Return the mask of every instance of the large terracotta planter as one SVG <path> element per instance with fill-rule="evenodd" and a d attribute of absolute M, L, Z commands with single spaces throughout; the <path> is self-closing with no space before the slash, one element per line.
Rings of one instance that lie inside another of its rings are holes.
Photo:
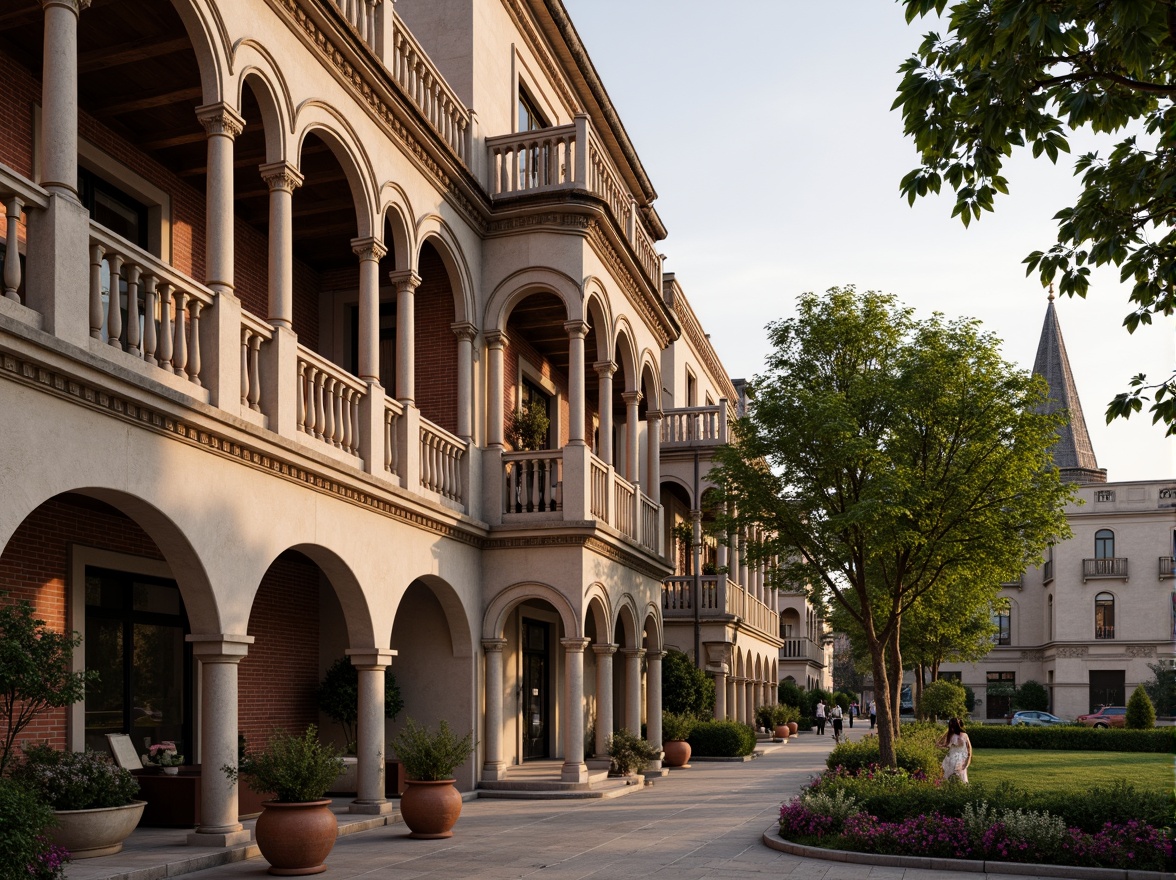
<path fill-rule="evenodd" d="M 774 734 L 776 738 L 786 740 L 791 736 L 791 728 L 789 724 L 776 725 L 774 729 Z"/>
<path fill-rule="evenodd" d="M 796 735 L 799 728 L 798 722 L 789 722 L 788 725 L 790 729 L 791 735 Z"/>
<path fill-rule="evenodd" d="M 409 779 L 400 803 L 402 818 L 410 830 L 409 837 L 421 839 L 438 839 L 451 837 L 453 828 L 460 814 L 462 806 L 462 797 L 453 784 L 455 780 L 421 781 Z"/>
<path fill-rule="evenodd" d="M 89 858 L 113 854 L 122 850 L 124 841 L 134 831 L 140 820 L 147 802 L 136 800 L 125 806 L 84 810 L 54 811 L 58 826 L 48 830 L 47 835 L 52 842 L 70 851 L 72 859 Z"/>
<path fill-rule="evenodd" d="M 310 802 L 288 803 L 267 800 L 255 828 L 256 841 L 262 855 L 271 865 L 268 873 L 282 876 L 316 874 L 326 870 L 324 860 L 334 846 L 337 835 L 337 821 L 330 809 L 331 799 L 324 799 Z"/>
<path fill-rule="evenodd" d="M 663 743 L 664 756 L 663 761 L 664 765 L 668 767 L 685 767 L 690 758 L 692 750 L 688 742 L 679 740 L 671 740 Z"/>

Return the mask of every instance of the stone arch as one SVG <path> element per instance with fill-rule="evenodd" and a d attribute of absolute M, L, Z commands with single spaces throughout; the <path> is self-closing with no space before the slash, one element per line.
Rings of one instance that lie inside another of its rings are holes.
<path fill-rule="evenodd" d="M 470 269 L 455 235 L 442 218 L 435 214 L 428 214 L 417 223 L 413 268 L 417 266 L 421 249 L 425 243 L 431 243 L 445 266 L 453 292 L 455 323 L 473 323 L 475 312 L 473 297 L 474 286 Z"/>
<path fill-rule="evenodd" d="M 195 55 L 200 73 L 204 104 L 213 104 L 225 99 L 226 91 L 223 79 L 225 70 L 231 72 L 231 42 L 226 28 L 215 3 L 204 0 L 171 0 L 171 4 L 183 24 Z"/>
<path fill-rule="evenodd" d="M 320 101 L 310 100 L 298 106 L 294 134 L 288 159 L 296 168 L 300 166 L 301 152 L 306 137 L 313 133 L 325 143 L 337 160 L 348 182 L 356 211 L 357 237 L 366 238 L 374 235 L 375 200 L 376 186 L 372 166 L 359 138 L 345 117 L 334 108 Z"/>
<path fill-rule="evenodd" d="M 505 331 L 511 311 L 521 301 L 531 294 L 540 292 L 553 294 L 563 302 L 566 310 L 566 319 L 570 320 L 579 313 L 580 288 L 567 274 L 548 268 L 538 267 L 520 270 L 510 275 L 497 286 L 490 296 L 484 314 L 483 329 L 487 331 Z"/>
<path fill-rule="evenodd" d="M 657 360 L 648 348 L 641 353 L 640 368 L 640 388 L 645 406 L 649 410 L 660 411 L 661 391 L 660 370 L 657 365 Z"/>
<path fill-rule="evenodd" d="M 474 656 L 474 648 L 476 636 L 472 620 L 459 594 L 449 582 L 438 576 L 430 574 L 417 577 L 413 582 L 419 582 L 428 588 L 441 606 L 448 626 L 454 658 L 470 658 Z"/>
<path fill-rule="evenodd" d="M 626 318 L 622 316 L 617 319 L 613 334 L 613 349 L 621 376 L 621 391 L 628 391 L 637 390 L 638 384 L 638 362 L 632 329 Z"/>
<path fill-rule="evenodd" d="M 237 108 L 241 109 L 244 99 L 245 88 L 249 88 L 258 104 L 261 112 L 266 144 L 266 163 L 281 161 L 287 155 L 289 138 L 292 133 L 294 109 L 288 86 L 280 69 L 264 45 L 254 40 L 240 40 L 234 50 L 234 63 L 239 66 L 236 80 L 235 99 Z"/>
<path fill-rule="evenodd" d="M 346 627 L 349 647 L 354 649 L 384 647 L 377 639 L 370 608 L 362 587 L 352 568 L 336 551 L 322 545 L 313 543 L 296 543 L 281 550 L 297 552 L 315 563 L 326 577 L 342 610 Z M 260 576 L 250 587 L 253 593 L 252 602 L 260 587 Z M 262 577 L 281 554 L 280 552 L 262 568 Z"/>
<path fill-rule="evenodd" d="M 659 609 L 655 603 L 650 602 L 645 606 L 641 630 L 646 641 L 645 648 L 650 651 L 662 651 L 664 647 L 664 638 L 662 626 L 662 620 Z"/>
<path fill-rule="evenodd" d="M 502 639 L 508 614 L 518 605 L 528 600 L 540 600 L 548 603 L 555 608 L 560 617 L 565 637 L 571 638 L 582 637 L 583 629 L 579 616 L 566 597 L 552 586 L 537 582 L 527 582 L 513 585 L 500 592 L 489 604 L 483 616 L 482 639 Z"/>
<path fill-rule="evenodd" d="M 378 197 L 378 215 L 384 223 L 391 227 L 392 235 L 391 241 L 384 240 L 398 270 L 413 268 L 416 262 L 415 257 L 418 251 L 412 219 L 415 214 L 408 196 L 402 187 L 393 181 L 388 181 L 381 187 Z"/>
<path fill-rule="evenodd" d="M 631 595 L 625 593 L 618 602 L 612 632 L 615 633 L 618 628 L 622 631 L 619 642 L 620 648 L 636 648 L 640 646 L 640 631 L 638 627 L 638 614 L 636 605 Z"/>
<path fill-rule="evenodd" d="M 661 485 L 671 484 L 684 493 L 690 507 L 694 508 L 694 502 L 692 488 L 689 482 L 676 475 L 663 473 L 661 476 Z"/>
<path fill-rule="evenodd" d="M 610 623 L 614 617 L 607 592 L 601 584 L 597 582 L 589 586 L 585 593 L 585 610 L 584 614 L 586 625 L 588 620 L 592 620 L 599 639 L 603 637 L 603 643 L 611 642 L 612 634 Z"/>
<path fill-rule="evenodd" d="M 612 331 L 613 323 L 609 300 L 602 282 L 596 276 L 588 276 L 583 285 L 583 313 L 595 333 L 597 348 L 594 361 L 603 362 L 612 361 Z"/>

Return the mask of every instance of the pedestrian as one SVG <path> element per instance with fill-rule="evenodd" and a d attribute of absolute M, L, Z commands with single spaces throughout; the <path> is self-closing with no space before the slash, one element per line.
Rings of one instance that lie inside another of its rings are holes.
<path fill-rule="evenodd" d="M 840 743 L 842 737 L 843 725 L 843 711 L 838 703 L 833 703 L 830 713 L 830 717 L 832 721 L 833 735 L 835 743 Z"/>
<path fill-rule="evenodd" d="M 826 708 L 824 700 L 820 699 L 815 710 L 817 731 L 818 735 L 824 735 L 826 720 Z"/>
<path fill-rule="evenodd" d="M 849 721 L 851 730 L 854 726 L 854 718 L 858 715 L 859 711 L 858 703 L 855 701 L 850 704 L 849 713 Z"/>
<path fill-rule="evenodd" d="M 875 729 L 876 721 L 876 702 L 872 699 L 869 704 L 869 714 L 870 728 L 871 730 Z"/>
<path fill-rule="evenodd" d="M 942 763 L 944 783 L 953 778 L 957 778 L 964 784 L 968 784 L 968 776 L 967 771 L 972 759 L 972 749 L 969 738 L 965 732 L 963 723 L 957 718 L 950 718 L 947 731 L 937 742 L 937 746 L 948 748 L 947 754 Z"/>

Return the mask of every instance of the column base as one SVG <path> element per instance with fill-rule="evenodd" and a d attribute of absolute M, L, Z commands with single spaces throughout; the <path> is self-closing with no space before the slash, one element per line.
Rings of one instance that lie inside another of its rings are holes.
<path fill-rule="evenodd" d="M 396 806 L 391 802 L 386 800 L 362 802 L 357 800 L 350 803 L 348 807 L 348 812 L 352 814 L 377 815 L 389 815 L 396 812 Z"/>
<path fill-rule="evenodd" d="M 582 762 L 567 762 L 563 764 L 561 771 L 561 782 L 582 783 L 589 782 L 587 765 Z"/>
<path fill-rule="evenodd" d="M 495 781 L 505 779 L 507 774 L 507 768 L 504 762 L 485 763 L 483 769 L 481 776 L 481 781 Z"/>
<path fill-rule="evenodd" d="M 214 847 L 223 848 L 251 843 L 252 837 L 252 832 L 237 825 L 237 830 L 225 831 L 203 831 L 199 830 L 189 833 L 187 837 L 187 844 L 191 846 Z"/>

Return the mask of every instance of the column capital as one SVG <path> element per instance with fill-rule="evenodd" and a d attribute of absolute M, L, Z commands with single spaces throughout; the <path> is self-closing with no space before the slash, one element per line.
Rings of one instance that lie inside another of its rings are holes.
<path fill-rule="evenodd" d="M 644 656 L 646 652 L 645 649 L 639 648 L 620 648 L 618 652 L 627 657 L 636 657 L 639 659 Z"/>
<path fill-rule="evenodd" d="M 398 652 L 394 650 L 371 648 L 362 648 L 358 649 L 346 649 L 345 654 L 356 668 L 372 668 L 385 669 L 390 663 L 392 658 L 397 656 Z"/>
<path fill-rule="evenodd" d="M 362 261 L 378 261 L 387 254 L 388 250 L 381 240 L 375 237 L 366 237 L 351 239 L 352 250 Z"/>
<path fill-rule="evenodd" d="M 459 340 L 474 340 L 477 335 L 477 329 L 475 325 L 469 322 L 458 322 L 450 325 L 450 328 Z"/>
<path fill-rule="evenodd" d="M 571 320 L 564 322 L 563 326 L 570 337 L 575 338 L 585 338 L 589 330 L 589 326 L 584 320 Z"/>
<path fill-rule="evenodd" d="M 627 406 L 635 406 L 639 404 L 643 398 L 641 391 L 625 391 L 620 395 Z"/>
<path fill-rule="evenodd" d="M 647 410 L 646 415 L 647 421 L 660 421 L 663 417 L 663 412 L 659 410 Z"/>
<path fill-rule="evenodd" d="M 266 183 L 270 191 L 292 192 L 303 184 L 304 177 L 292 164 L 286 161 L 280 161 L 259 165 L 259 171 L 262 178 Z"/>
<path fill-rule="evenodd" d="M 208 136 L 222 135 L 234 139 L 241 134 L 245 126 L 245 119 L 234 109 L 224 102 L 213 103 L 196 108 L 197 119 L 201 122 Z"/>
<path fill-rule="evenodd" d="M 611 361 L 601 361 L 593 363 L 593 367 L 595 371 L 601 378 L 614 376 L 618 368 L 617 364 Z"/>
<path fill-rule="evenodd" d="M 593 652 L 598 656 L 610 656 L 618 651 L 618 644 L 607 643 L 605 644 L 594 644 L 592 648 Z"/>
<path fill-rule="evenodd" d="M 488 653 L 502 653 L 507 644 L 507 639 L 483 639 L 481 643 L 484 651 Z"/>
<path fill-rule="evenodd" d="M 86 9 L 91 5 L 91 0 L 42 0 L 42 6 L 47 9 L 51 7 L 61 7 L 77 14 Z"/>
<path fill-rule="evenodd" d="M 414 271 L 409 269 L 407 270 L 401 270 L 389 271 L 388 276 L 389 280 L 396 286 L 397 292 L 405 291 L 412 294 L 421 283 L 423 279 Z"/>
<path fill-rule="evenodd" d="M 247 655 L 249 646 L 255 641 L 253 636 L 242 634 L 188 634 L 184 639 L 192 645 L 192 654 L 204 663 L 237 663 Z"/>
<path fill-rule="evenodd" d="M 646 652 L 646 659 L 652 661 L 659 661 L 663 659 L 667 652 L 660 650 L 651 650 Z"/>
<path fill-rule="evenodd" d="M 560 639 L 560 643 L 567 653 L 583 653 L 586 647 L 590 644 L 590 640 L 586 638 L 566 638 Z"/>
<path fill-rule="evenodd" d="M 484 334 L 488 347 L 492 349 L 501 349 L 505 348 L 509 341 L 507 334 L 503 330 L 489 330 Z"/>

